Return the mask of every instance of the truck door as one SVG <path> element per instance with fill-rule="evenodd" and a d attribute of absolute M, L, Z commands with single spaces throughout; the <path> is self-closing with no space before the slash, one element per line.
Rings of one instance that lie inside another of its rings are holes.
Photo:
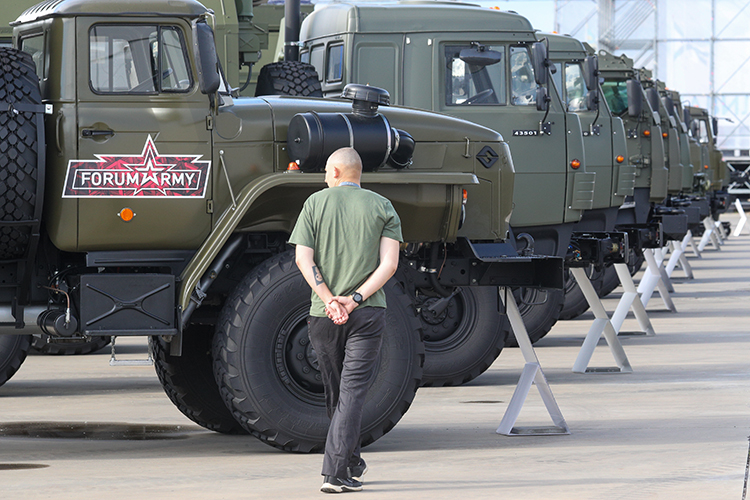
<path fill-rule="evenodd" d="M 78 153 L 69 163 L 63 197 L 78 198 L 78 250 L 131 249 L 147 248 L 178 249 L 197 248 L 211 229 L 211 218 L 206 205 L 210 196 L 211 136 L 207 127 L 208 99 L 199 92 L 189 50 L 190 28 L 184 21 L 161 18 L 158 23 L 118 18 L 117 23 L 79 18 L 77 47 Z"/>

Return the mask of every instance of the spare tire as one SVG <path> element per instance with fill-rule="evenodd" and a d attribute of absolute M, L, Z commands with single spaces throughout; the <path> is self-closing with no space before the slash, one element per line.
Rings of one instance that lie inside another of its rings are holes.
<path fill-rule="evenodd" d="M 6 226 L 1 223 L 8 220 L 14 222 L 34 219 L 37 200 L 38 159 L 44 146 L 38 139 L 38 135 L 36 113 L 13 108 L 12 104 L 41 105 L 41 96 L 34 63 L 30 55 L 16 49 L 0 47 L 0 102 L 10 104 L 12 108 L 0 110 L 0 260 L 14 259 L 25 256 L 30 240 L 32 226 Z"/>
<path fill-rule="evenodd" d="M 320 81 L 313 65 L 295 61 L 284 61 L 265 65 L 261 70 L 258 77 L 255 96 L 272 95 L 305 96 L 312 97 L 323 97 Z"/>

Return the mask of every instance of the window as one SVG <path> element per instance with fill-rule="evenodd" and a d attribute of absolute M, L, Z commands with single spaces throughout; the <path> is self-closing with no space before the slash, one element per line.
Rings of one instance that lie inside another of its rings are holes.
<path fill-rule="evenodd" d="M 511 85 L 511 103 L 515 105 L 530 105 L 536 103 L 536 83 L 529 53 L 526 47 L 522 46 L 510 47 Z"/>
<path fill-rule="evenodd" d="M 327 52 L 327 61 L 326 82 L 337 82 L 343 80 L 344 49 L 343 44 L 329 46 Z"/>
<path fill-rule="evenodd" d="M 44 34 L 39 34 L 34 36 L 24 37 L 21 41 L 21 50 L 29 54 L 32 58 L 36 67 L 36 73 L 40 80 L 46 78 L 46 68 L 44 62 Z"/>
<path fill-rule="evenodd" d="M 483 50 L 494 51 L 499 58 L 499 62 L 486 65 L 477 65 L 466 62 L 460 58 L 461 50 L 469 50 L 477 47 L 468 45 L 445 46 L 446 68 L 445 105 L 504 105 L 506 98 L 505 54 L 505 47 L 482 46 Z"/>
<path fill-rule="evenodd" d="M 150 25 L 97 25 L 90 30 L 90 83 L 93 90 L 99 93 L 130 93 L 185 92 L 191 88 L 192 82 L 185 46 L 181 31 L 174 27 L 161 27 Z"/>
<path fill-rule="evenodd" d="M 565 63 L 565 99 L 568 111 L 572 112 L 586 110 L 586 89 L 583 77 L 583 73 L 580 63 Z"/>
<path fill-rule="evenodd" d="M 318 75 L 319 80 L 323 81 L 322 80 L 326 73 L 323 71 L 324 67 L 324 59 L 325 53 L 323 45 L 317 45 L 310 48 L 309 63 L 314 66 Z"/>
<path fill-rule="evenodd" d="M 699 126 L 698 131 L 698 136 L 699 142 L 703 144 L 707 144 L 710 142 L 708 125 L 706 120 L 702 119 L 698 122 Z"/>
<path fill-rule="evenodd" d="M 621 81 L 607 81 L 602 84 L 602 90 L 606 101 L 613 114 L 617 116 L 623 115 L 628 109 L 627 82 L 623 80 Z"/>

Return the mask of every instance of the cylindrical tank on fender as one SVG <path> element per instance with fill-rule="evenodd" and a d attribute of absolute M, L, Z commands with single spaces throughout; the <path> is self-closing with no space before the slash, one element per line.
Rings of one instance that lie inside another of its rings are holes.
<path fill-rule="evenodd" d="M 323 169 L 329 155 L 341 147 L 354 147 L 362 159 L 364 171 L 373 171 L 388 163 L 396 168 L 402 168 L 410 164 L 415 144 L 413 138 L 406 132 L 391 127 L 387 119 L 376 111 L 378 105 L 388 105 L 389 99 L 387 91 L 366 86 L 350 84 L 345 89 L 342 96 L 353 100 L 353 113 L 324 113 L 308 112 L 295 115 L 289 123 L 287 139 L 288 154 L 292 160 L 297 162 L 302 171 L 318 171 Z"/>

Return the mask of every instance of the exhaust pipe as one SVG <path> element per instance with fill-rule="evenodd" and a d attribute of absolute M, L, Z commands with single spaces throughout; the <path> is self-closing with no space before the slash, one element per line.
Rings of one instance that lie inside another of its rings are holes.
<path fill-rule="evenodd" d="M 43 312 L 47 310 L 47 306 L 26 306 L 24 309 L 24 318 L 25 328 L 17 329 L 11 326 L 4 326 L 0 327 L 0 335 L 18 335 L 35 334 L 42 333 L 37 323 L 37 319 Z M 0 306 L 0 322 L 5 323 L 11 323 L 16 321 L 12 314 L 12 308 L 9 306 Z"/>
<path fill-rule="evenodd" d="M 285 33 L 284 56 L 285 61 L 299 61 L 299 45 L 298 47 L 300 28 L 300 0 L 285 0 Z"/>

